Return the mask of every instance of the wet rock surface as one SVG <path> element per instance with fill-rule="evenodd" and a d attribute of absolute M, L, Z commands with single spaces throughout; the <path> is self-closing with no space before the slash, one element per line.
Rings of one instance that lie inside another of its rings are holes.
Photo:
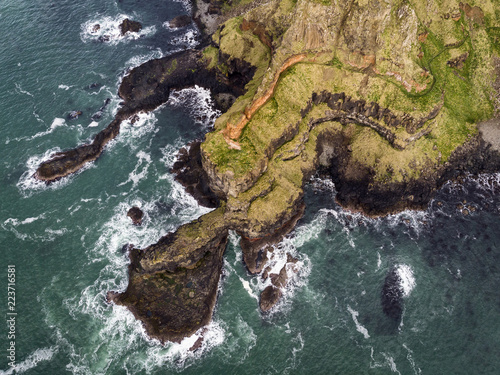
<path fill-rule="evenodd" d="M 382 309 L 385 314 L 390 318 L 397 321 L 401 319 L 403 311 L 403 292 L 401 284 L 401 279 L 396 269 L 394 268 L 389 271 L 389 272 L 385 279 L 381 293 L 381 299 Z"/>
<path fill-rule="evenodd" d="M 266 312 L 267 312 L 273 308 L 277 303 L 281 297 L 282 293 L 280 289 L 273 286 L 274 285 L 269 285 L 269 286 L 265 288 L 263 292 L 261 293 L 260 298 L 259 304 L 261 311 Z"/>
<path fill-rule="evenodd" d="M 187 15 L 181 15 L 179 16 L 178 16 L 169 21 L 169 27 L 172 28 L 181 28 L 186 26 L 190 24 L 191 22 L 191 17 Z"/>
<path fill-rule="evenodd" d="M 140 31 L 142 27 L 141 23 L 128 19 L 124 19 L 122 23 L 120 25 L 120 30 L 122 35 L 124 35 L 128 32 L 132 32 L 136 33 Z"/>
<path fill-rule="evenodd" d="M 133 224 L 138 226 L 142 224 L 142 219 L 144 215 L 143 211 L 138 207 L 136 206 L 134 206 L 130 208 L 127 213 L 127 216 L 130 217 L 133 223 Z"/>

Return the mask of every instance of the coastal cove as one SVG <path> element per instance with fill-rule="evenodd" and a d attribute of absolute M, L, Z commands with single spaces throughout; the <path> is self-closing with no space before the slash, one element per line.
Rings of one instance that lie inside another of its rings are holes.
<path fill-rule="evenodd" d="M 497 140 L 497 18 L 490 1 L 432 3 L 436 14 L 428 19 L 419 2 L 393 2 L 385 7 L 374 1 L 350 2 L 348 7 L 312 1 L 276 1 L 252 3 L 204 3 L 109 1 L 84 0 L 84 4 L 63 3 L 52 6 L 9 2 L 0 11 L 19 47 L 4 46 L 2 142 L 4 148 L 1 233 L 4 249 L 1 264 L 16 266 L 17 309 L 15 365 L 0 362 L 0 373 L 83 374 L 356 373 L 493 374 L 499 365 L 500 309 L 496 292 L 500 279 L 499 258 L 500 157 Z M 122 35 L 119 30 L 125 19 L 141 22 L 141 27 Z M 27 22 L 35 15 L 46 16 L 45 29 Z M 360 20 L 371 13 L 373 25 L 365 29 Z M 387 38 L 396 29 L 405 31 L 398 38 Z"/>

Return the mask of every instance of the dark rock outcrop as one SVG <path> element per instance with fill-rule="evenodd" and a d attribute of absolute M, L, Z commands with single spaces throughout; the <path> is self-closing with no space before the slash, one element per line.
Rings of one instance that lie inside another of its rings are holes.
<path fill-rule="evenodd" d="M 280 274 L 270 274 L 269 276 L 273 285 L 278 288 L 281 288 L 285 287 L 288 279 L 288 277 L 286 269 L 286 265 L 284 266 L 283 266 L 279 273 Z"/>
<path fill-rule="evenodd" d="M 125 110 L 120 110 L 116 116 L 114 121 L 106 128 L 97 134 L 92 143 L 80 146 L 74 149 L 57 153 L 52 155 L 50 160 L 41 163 L 34 175 L 34 177 L 42 181 L 51 182 L 75 172 L 82 168 L 87 163 L 96 160 L 99 156 L 107 143 L 113 139 L 118 135 L 120 124 L 127 114 Z"/>
<path fill-rule="evenodd" d="M 135 33 L 139 32 L 142 28 L 142 27 L 141 23 L 126 18 L 123 21 L 120 25 L 121 34 L 124 35 L 128 32 L 135 32 Z"/>
<path fill-rule="evenodd" d="M 180 342 L 183 338 L 194 333 L 200 328 L 209 323 L 216 299 L 218 283 L 222 268 L 222 256 L 226 247 L 228 233 L 220 221 L 214 220 L 211 234 L 199 230 L 204 228 L 196 223 L 186 224 L 178 230 L 177 234 L 171 233 L 164 237 L 157 243 L 144 250 L 134 249 L 130 252 L 129 283 L 125 292 L 108 294 L 109 298 L 115 303 L 127 306 L 137 319 L 142 321 L 147 332 L 151 336 L 163 342 L 168 341 Z M 158 255 L 168 253 L 168 262 L 164 263 Z M 196 236 L 196 240 L 188 240 L 189 234 Z M 184 240 L 179 243 L 178 236 L 183 236 Z"/>
<path fill-rule="evenodd" d="M 321 167 L 320 171 L 330 176 L 334 183 L 337 191 L 336 199 L 342 206 L 354 211 L 360 211 L 369 216 L 378 216 L 401 211 L 407 209 L 425 209 L 438 190 L 446 181 L 455 179 L 466 172 L 474 174 L 483 173 L 493 173 L 497 171 L 500 165 L 500 155 L 478 135 L 469 139 L 467 143 L 455 150 L 450 157 L 447 163 L 437 166 L 430 164 L 419 179 L 406 179 L 401 182 L 389 182 L 375 181 L 373 171 L 358 164 L 353 159 L 350 152 L 348 152 L 349 138 L 341 134 L 323 133 L 320 138 L 318 145 L 319 154 L 329 148 L 329 152 L 332 156 L 327 167 Z"/>
<path fill-rule="evenodd" d="M 142 210 L 138 207 L 136 206 L 134 206 L 130 208 L 127 213 L 127 216 L 131 218 L 134 225 L 138 225 L 138 226 L 142 224 L 142 219 L 144 214 Z"/>
<path fill-rule="evenodd" d="M 282 293 L 280 289 L 273 286 L 274 285 L 269 285 L 269 286 L 265 288 L 263 292 L 261 294 L 259 304 L 261 311 L 266 312 L 267 312 L 273 307 L 274 307 L 281 297 Z"/>
<path fill-rule="evenodd" d="M 190 24 L 191 22 L 191 17 L 187 15 L 181 15 L 179 16 L 178 16 L 169 21 L 169 27 L 172 28 L 181 28 L 186 26 Z"/>

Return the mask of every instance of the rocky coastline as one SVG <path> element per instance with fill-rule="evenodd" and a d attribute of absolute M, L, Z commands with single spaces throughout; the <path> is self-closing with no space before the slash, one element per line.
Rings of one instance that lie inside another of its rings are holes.
<path fill-rule="evenodd" d="M 278 303 L 292 268 L 285 266 L 277 275 L 266 272 L 267 252 L 294 229 L 305 208 L 303 187 L 315 173 L 331 178 L 336 186 L 338 203 L 347 209 L 371 216 L 385 215 L 408 209 L 424 209 L 444 182 L 466 174 L 491 173 L 500 171 L 500 156 L 497 139 L 498 121 L 479 124 L 494 117 L 499 97 L 498 86 L 484 78 L 500 74 L 498 66 L 492 63 L 490 40 L 484 22 L 485 12 L 490 26 L 499 22 L 488 10 L 450 0 L 448 5 L 430 1 L 437 10 L 429 16 L 423 1 L 414 6 L 394 1 L 382 6 L 374 0 L 362 6 L 352 1 L 346 7 L 305 0 L 294 2 L 279 0 L 242 5 L 198 0 L 194 10 L 194 19 L 205 32 L 200 48 L 150 61 L 134 69 L 124 78 L 118 92 L 124 103 L 112 123 L 97 135 L 91 144 L 57 154 L 38 168 L 35 178 L 49 182 L 75 172 L 88 162 L 97 159 L 108 142 L 119 134 L 120 123 L 141 111 L 151 111 L 167 101 L 171 90 L 197 85 L 211 89 L 213 97 L 229 96 L 237 100 L 223 106 L 224 113 L 216 122 L 214 131 L 180 151 L 172 173 L 200 203 L 215 210 L 185 225 L 146 248 L 130 250 L 129 283 L 125 292 L 108 292 L 108 300 L 127 307 L 142 322 L 148 334 L 162 341 L 180 341 L 206 325 L 211 319 L 229 231 L 238 232 L 245 266 L 252 276 L 263 271 L 271 282 L 260 296 L 260 308 L 265 313 Z M 390 34 L 403 28 L 407 34 Z M 364 25 L 367 18 L 372 23 L 368 29 Z M 291 257 L 286 264 L 297 261 Z"/>

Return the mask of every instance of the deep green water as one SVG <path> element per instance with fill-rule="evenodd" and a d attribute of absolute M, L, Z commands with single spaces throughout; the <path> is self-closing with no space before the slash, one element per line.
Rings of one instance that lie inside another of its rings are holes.
<path fill-rule="evenodd" d="M 120 101 L 116 94 L 120 79 L 131 66 L 191 46 L 197 31 L 192 27 L 171 32 L 162 23 L 186 11 L 186 5 L 175 1 L 42 1 L 4 0 L 0 4 L 0 141 L 2 158 L 0 164 L 0 310 L 5 321 L 0 326 L 0 374 L 172 374 L 498 374 L 500 367 L 500 221 L 499 174 L 468 180 L 464 186 L 447 184 L 426 212 L 408 212 L 375 221 L 345 212 L 334 203 L 335 189 L 329 181 L 312 180 L 306 193 L 307 212 L 294 232 L 275 249 L 273 263 L 279 272 L 288 251 L 300 259 L 283 303 L 271 315 L 261 316 L 256 297 L 266 284 L 248 276 L 242 264 L 237 235 L 231 234 L 215 313 L 202 348 L 193 354 L 187 350 L 197 339 L 196 335 L 181 344 L 163 346 L 147 338 L 140 325 L 124 308 L 105 304 L 106 291 L 125 289 L 127 260 L 121 249 L 127 242 L 142 247 L 207 211 L 186 194 L 168 173 L 179 148 L 208 130 L 211 122 L 197 120 L 200 114 L 211 113 L 204 90 L 185 91 L 153 114 L 142 116 L 140 124 L 125 124 L 119 137 L 109 145 L 101 158 L 84 171 L 47 187 L 30 178 L 39 162 L 55 151 L 81 145 L 109 123 Z M 402 322 L 394 323 L 381 312 L 380 292 L 388 271 L 395 266 L 406 280 Z M 8 366 L 7 265 L 16 265 L 15 368 Z M 125 15 L 142 22 L 145 28 L 140 38 L 114 38 L 102 44 L 88 32 L 95 22 L 101 23 L 100 35 L 112 32 Z M 125 214 L 131 205 L 140 205 L 146 214 L 143 227 L 133 227 Z M 108 97 L 113 100 L 96 123 L 91 118 Z M 465 200 L 476 210 L 465 217 L 456 207 Z M 71 121 L 65 117 L 72 110 L 83 110 L 82 117 Z"/>

